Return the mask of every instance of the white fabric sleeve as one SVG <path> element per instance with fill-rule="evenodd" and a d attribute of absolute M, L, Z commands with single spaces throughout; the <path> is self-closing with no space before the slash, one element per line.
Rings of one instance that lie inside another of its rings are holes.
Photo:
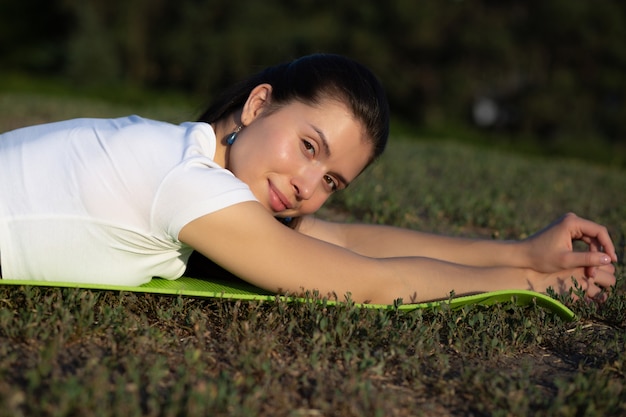
<path fill-rule="evenodd" d="M 187 159 L 170 171 L 161 184 L 155 198 L 151 216 L 153 227 L 177 241 L 180 230 L 188 223 L 202 216 L 239 203 L 249 201 L 257 201 L 250 189 L 245 183 L 235 177 L 230 171 L 215 165 L 213 161 L 205 157 L 194 157 Z"/>

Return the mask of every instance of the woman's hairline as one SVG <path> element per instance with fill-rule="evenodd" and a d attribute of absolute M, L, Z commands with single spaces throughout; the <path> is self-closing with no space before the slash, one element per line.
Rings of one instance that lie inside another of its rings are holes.
<path fill-rule="evenodd" d="M 307 99 L 299 97 L 292 97 L 282 102 L 276 103 L 270 97 L 269 106 L 261 115 L 261 117 L 267 117 L 274 113 L 280 109 L 293 103 L 298 102 L 306 105 L 320 107 L 322 102 L 325 100 L 333 101 L 344 106 L 354 120 L 358 122 L 362 132 L 361 141 L 370 146 L 370 154 L 367 162 L 363 170 L 364 170 L 375 161 L 375 140 L 368 131 L 366 126 L 367 124 L 363 117 L 359 117 L 352 108 L 349 98 L 344 94 L 339 93 L 331 94 L 331 92 L 321 91 L 312 99 Z"/>

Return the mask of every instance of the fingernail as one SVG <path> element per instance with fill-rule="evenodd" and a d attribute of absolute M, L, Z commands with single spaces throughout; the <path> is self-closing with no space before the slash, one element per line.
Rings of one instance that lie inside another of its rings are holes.
<path fill-rule="evenodd" d="M 609 264 L 611 261 L 610 257 L 607 255 L 605 255 L 601 257 L 600 262 L 603 264 Z"/>

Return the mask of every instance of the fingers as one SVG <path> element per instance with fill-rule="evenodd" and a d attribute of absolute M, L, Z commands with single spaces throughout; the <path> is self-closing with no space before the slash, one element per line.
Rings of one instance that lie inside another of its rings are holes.
<path fill-rule="evenodd" d="M 584 272 L 584 268 L 578 268 L 565 271 L 553 275 L 560 284 L 560 292 L 568 292 L 573 287 L 576 281 L 576 287 L 580 289 L 584 295 L 584 298 L 591 301 L 601 302 L 606 299 L 608 292 L 616 283 L 615 273 L 615 269 L 613 265 L 606 265 L 608 266 L 597 267 L 595 277 L 588 277 Z M 580 298 L 577 295 L 577 291 L 570 295 L 576 300 Z M 553 283 L 552 287 L 556 288 Z"/>
<path fill-rule="evenodd" d="M 612 267 L 603 269 L 599 267 L 596 274 L 594 278 L 590 278 L 590 280 L 593 280 L 594 284 L 603 288 L 610 288 L 616 284 L 615 271 L 614 267 L 610 266 Z"/>
<path fill-rule="evenodd" d="M 606 292 L 604 292 L 602 288 L 596 285 L 592 282 L 590 282 L 588 286 L 585 294 L 587 299 L 591 301 L 595 301 L 602 302 L 606 300 L 607 296 Z"/>
<path fill-rule="evenodd" d="M 612 276 L 614 276 L 615 272 L 615 266 L 612 264 L 602 266 L 598 267 L 585 267 L 585 276 L 591 278 L 595 278 L 599 275 L 597 274 L 603 271 L 606 272 Z"/>
<path fill-rule="evenodd" d="M 612 262 L 617 262 L 617 257 L 614 245 L 611 239 L 607 229 L 603 226 L 589 220 L 579 217 L 572 213 L 568 213 L 563 219 L 570 231 L 572 239 L 577 240 L 582 240 L 590 246 L 590 250 L 604 253 L 610 258 Z"/>
<path fill-rule="evenodd" d="M 579 283 L 585 294 L 585 298 L 590 301 L 601 302 L 605 302 L 608 296 L 608 291 L 611 287 L 615 285 L 616 281 L 614 274 L 614 269 L 601 269 L 599 268 L 595 278 L 584 278 Z"/>
<path fill-rule="evenodd" d="M 610 265 L 612 261 L 611 256 L 604 252 L 594 251 L 589 251 L 585 252 L 568 252 L 563 255 L 563 265 L 564 269 L 583 267 L 586 268 L 587 276 L 593 276 L 592 268 L 595 268 Z"/>
<path fill-rule="evenodd" d="M 587 297 L 592 298 L 592 299 L 598 296 L 602 291 L 602 290 L 599 286 L 595 285 L 595 283 L 593 279 L 589 279 L 588 282 L 587 288 L 585 293 Z"/>
<path fill-rule="evenodd" d="M 585 298 L 589 301 L 600 303 L 602 303 L 607 300 L 610 293 L 610 286 L 606 286 L 600 283 L 594 279 L 590 279 L 588 285 L 587 289 L 585 293 Z M 613 285 L 615 281 L 613 278 Z"/>
<path fill-rule="evenodd" d="M 602 247 L 601 246 L 600 242 L 596 239 L 591 239 L 591 241 L 587 242 L 589 246 L 589 251 L 592 252 L 601 252 Z M 590 277 L 594 277 L 596 273 L 597 269 L 595 266 L 586 266 L 585 269 L 585 276 Z"/>

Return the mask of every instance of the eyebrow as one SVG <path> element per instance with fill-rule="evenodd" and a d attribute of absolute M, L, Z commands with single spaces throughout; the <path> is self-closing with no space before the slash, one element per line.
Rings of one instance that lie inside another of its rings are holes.
<path fill-rule="evenodd" d="M 327 158 L 331 158 L 331 150 L 328 143 L 326 136 L 322 130 L 313 125 L 310 125 L 313 130 L 317 133 L 321 141 L 324 154 Z M 343 183 L 344 188 L 348 187 L 350 183 L 343 175 L 337 172 L 331 172 L 331 175 L 335 176 L 339 181 Z"/>
<path fill-rule="evenodd" d="M 331 152 L 326 136 L 322 130 L 313 125 L 311 125 L 311 127 L 319 136 L 321 140 L 324 153 L 327 158 L 330 158 L 331 154 Z"/>

